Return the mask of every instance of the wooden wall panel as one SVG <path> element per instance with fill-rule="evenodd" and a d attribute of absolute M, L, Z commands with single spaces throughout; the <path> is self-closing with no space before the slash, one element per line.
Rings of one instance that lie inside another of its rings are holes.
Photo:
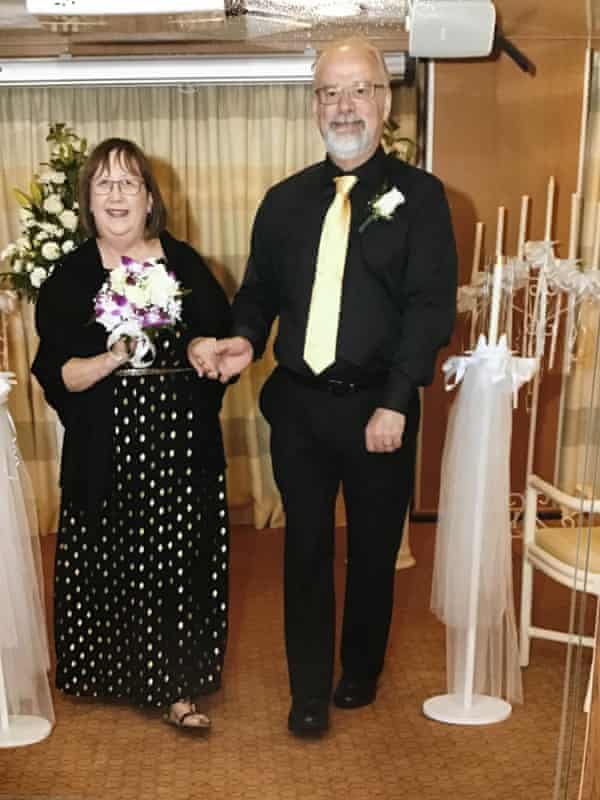
<path fill-rule="evenodd" d="M 494 0 L 499 20 L 507 36 L 530 37 L 538 38 L 547 37 L 564 39 L 568 37 L 579 36 L 585 36 L 588 29 L 588 6 L 589 0 L 543 0 Z M 592 0 L 592 4 L 598 4 L 598 0 Z"/>
<path fill-rule="evenodd" d="M 559 240 L 558 255 L 565 256 L 568 237 L 570 194 L 576 190 L 585 64 L 585 39 L 532 38 L 519 44 L 538 69 L 535 78 L 524 73 L 504 55 L 495 60 L 437 62 L 435 70 L 435 113 L 433 169 L 447 187 L 459 249 L 461 284 L 470 280 L 475 221 L 482 220 L 486 227 L 485 252 L 493 252 L 498 205 L 507 207 L 506 252 L 515 252 L 521 195 L 531 195 L 529 238 L 543 238 L 547 181 L 554 174 L 557 185 L 553 237 Z M 419 478 L 419 511 L 436 509 L 439 489 L 439 456 L 444 438 L 448 401 L 439 379 L 426 393 L 422 439 L 423 458 Z M 534 468 L 546 478 L 553 478 L 561 376 L 547 373 L 542 380 Z M 515 418 L 513 441 L 513 489 L 520 492 L 524 485 L 528 422 L 523 400 Z M 465 329 L 460 325 L 446 354 L 459 352 L 465 348 Z"/>

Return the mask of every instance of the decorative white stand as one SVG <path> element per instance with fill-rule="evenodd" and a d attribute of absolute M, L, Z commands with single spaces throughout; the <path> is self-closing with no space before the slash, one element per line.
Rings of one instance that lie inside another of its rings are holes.
<path fill-rule="evenodd" d="M 6 689 L 1 658 L 0 659 L 0 748 L 17 747 L 33 744 L 42 740 L 48 736 L 52 729 L 51 723 L 43 717 L 28 715 L 9 715 L 6 694 Z"/>
<path fill-rule="evenodd" d="M 50 734 L 53 726 L 50 720 L 41 716 L 25 714 L 9 714 L 7 688 L 4 667 L 2 661 L 2 647 L 0 647 L 0 748 L 17 747 L 33 744 L 42 740 Z M 14 375 L 10 372 L 0 372 L 0 415 L 7 415 L 9 425 L 11 423 L 5 403 L 7 394 L 10 389 L 10 385 L 14 383 Z M 14 531 L 8 530 L 1 530 L 0 535 L 12 536 Z M 2 459 L 0 466 L 3 470 L 4 459 Z M 12 479 L 9 471 L 7 478 Z M 4 456 L 3 449 L 0 456 Z M 51 700 L 48 701 L 51 709 Z M 53 716 L 52 710 L 49 716 Z M 5 498 L 3 502 L 8 502 Z"/>
<path fill-rule="evenodd" d="M 452 724 L 471 725 L 484 725 L 499 722 L 508 718 L 512 711 L 512 705 L 500 698 L 475 694 L 471 696 L 471 703 L 467 704 L 466 696 L 458 694 L 448 694 L 434 697 L 424 702 L 423 711 L 426 716 L 436 721 Z"/>
<path fill-rule="evenodd" d="M 478 694 L 474 694 L 474 682 L 478 611 L 485 512 L 482 492 L 475 492 L 473 515 L 470 579 L 468 590 L 465 649 L 463 691 L 433 697 L 423 703 L 423 711 L 426 716 L 437 721 L 452 724 L 481 725 L 499 722 L 508 718 L 512 710 L 512 705 L 499 697 Z M 502 262 L 501 248 L 503 224 L 503 210 L 498 222 L 497 259 L 495 268 L 488 342 L 490 350 L 497 347 L 499 311 L 500 306 Z M 481 428 L 483 441 L 490 441 L 485 433 L 490 431 L 493 424 L 491 406 L 484 403 Z M 484 474 L 487 467 L 488 448 L 484 444 L 479 450 L 480 474 Z"/>

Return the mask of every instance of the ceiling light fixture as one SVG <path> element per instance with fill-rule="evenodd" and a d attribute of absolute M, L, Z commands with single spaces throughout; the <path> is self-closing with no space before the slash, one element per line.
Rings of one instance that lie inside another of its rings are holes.
<path fill-rule="evenodd" d="M 132 15 L 190 13 L 188 12 L 207 13 L 217 13 L 224 14 L 224 0 L 146 0 L 142 3 L 138 0 L 114 0 L 108 3 L 104 0 L 26 0 L 27 11 L 34 15 L 48 15 L 55 16 L 74 15 L 78 16 L 89 15 L 113 15 L 117 14 Z"/>

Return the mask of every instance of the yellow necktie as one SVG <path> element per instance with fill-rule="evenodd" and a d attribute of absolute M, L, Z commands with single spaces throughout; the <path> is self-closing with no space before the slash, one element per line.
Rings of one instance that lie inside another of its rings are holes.
<path fill-rule="evenodd" d="M 305 361 L 316 375 L 335 362 L 337 337 L 344 270 L 346 258 L 351 212 L 349 194 L 357 180 L 356 176 L 346 175 L 335 178 L 336 188 L 336 195 L 326 214 L 322 229 L 307 324 L 303 355 Z"/>

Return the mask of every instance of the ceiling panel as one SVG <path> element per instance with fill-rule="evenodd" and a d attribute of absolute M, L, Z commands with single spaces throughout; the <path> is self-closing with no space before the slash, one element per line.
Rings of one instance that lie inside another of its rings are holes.
<path fill-rule="evenodd" d="M 0 0 L 0 57 L 66 54 L 89 55 L 149 54 L 154 48 L 157 54 L 185 54 L 199 52 L 301 51 L 332 39 L 350 35 L 364 35 L 376 41 L 387 49 L 403 49 L 408 39 L 404 29 L 406 0 L 278 0 L 226 0 L 227 16 L 206 15 L 201 13 L 56 17 L 45 16 L 37 18 L 27 14 L 25 0 Z"/>

